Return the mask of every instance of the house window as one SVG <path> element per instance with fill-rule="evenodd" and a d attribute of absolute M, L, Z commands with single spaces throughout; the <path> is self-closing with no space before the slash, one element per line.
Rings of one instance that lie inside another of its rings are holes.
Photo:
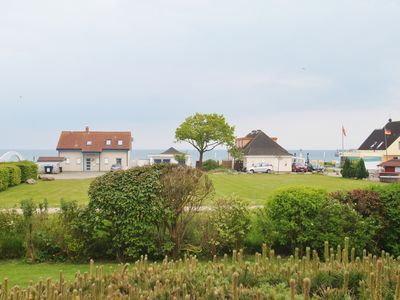
<path fill-rule="evenodd" d="M 107 158 L 104 159 L 104 164 L 107 165 L 109 164 L 109 159 Z"/>
<path fill-rule="evenodd" d="M 154 164 L 161 164 L 162 162 L 162 160 L 160 159 L 154 159 Z"/>
<path fill-rule="evenodd" d="M 100 159 L 98 158 L 96 158 L 96 164 L 100 164 Z"/>
<path fill-rule="evenodd" d="M 68 158 L 66 158 L 66 164 L 70 164 L 70 159 Z"/>
<path fill-rule="evenodd" d="M 81 163 L 81 159 L 79 157 L 76 161 L 77 165 L 80 165 Z"/>
<path fill-rule="evenodd" d="M 166 164 L 168 164 L 172 161 L 169 159 L 163 159 L 163 161 L 162 162 Z"/>
<path fill-rule="evenodd" d="M 87 141 L 86 145 L 90 146 L 91 144 L 92 146 L 92 141 L 88 140 L 90 141 Z"/>
<path fill-rule="evenodd" d="M 120 166 L 122 166 L 122 159 L 120 158 L 116 158 L 116 164 Z"/>
<path fill-rule="evenodd" d="M 106 140 L 106 145 L 110 146 L 112 143 L 111 139 L 107 139 L 109 140 Z"/>
<path fill-rule="evenodd" d="M 118 140 L 117 144 L 120 146 L 123 145 L 123 140 Z"/>

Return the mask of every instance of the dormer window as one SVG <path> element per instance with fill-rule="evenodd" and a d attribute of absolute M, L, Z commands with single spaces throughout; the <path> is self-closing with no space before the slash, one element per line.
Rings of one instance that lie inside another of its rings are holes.
<path fill-rule="evenodd" d="M 87 147 L 88 146 L 91 146 L 92 144 L 92 140 L 91 142 L 90 140 L 86 142 Z"/>
<path fill-rule="evenodd" d="M 111 139 L 107 139 L 106 141 L 106 145 L 109 146 L 112 144 L 112 140 Z"/>
<path fill-rule="evenodd" d="M 123 144 L 123 140 L 118 140 L 117 144 L 119 145 L 117 146 L 122 146 Z"/>

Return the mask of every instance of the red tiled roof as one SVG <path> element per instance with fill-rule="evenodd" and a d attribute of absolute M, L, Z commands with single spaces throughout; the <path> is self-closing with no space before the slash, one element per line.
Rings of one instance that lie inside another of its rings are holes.
<path fill-rule="evenodd" d="M 379 166 L 386 167 L 400 167 L 400 160 L 398 159 L 393 159 L 388 161 L 387 161 L 380 164 L 379 165 Z"/>
<path fill-rule="evenodd" d="M 132 146 L 132 139 L 131 132 L 112 132 L 90 131 L 88 129 L 84 131 L 63 131 L 60 136 L 59 141 L 57 146 L 57 150 L 80 150 L 83 152 L 101 152 L 105 150 L 130 150 Z M 107 139 L 111 141 L 111 145 L 107 145 L 106 143 Z M 122 145 L 118 145 L 118 141 L 122 141 Z M 90 141 L 92 145 L 88 145 L 88 141 Z"/>
<path fill-rule="evenodd" d="M 46 157 L 42 156 L 38 158 L 37 162 L 63 162 L 65 159 L 65 157 Z"/>

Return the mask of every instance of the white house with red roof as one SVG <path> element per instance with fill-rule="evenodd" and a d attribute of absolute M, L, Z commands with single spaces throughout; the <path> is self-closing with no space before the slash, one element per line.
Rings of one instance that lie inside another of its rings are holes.
<path fill-rule="evenodd" d="M 111 131 L 91 131 L 87 126 L 84 131 L 62 131 L 57 145 L 58 157 L 63 157 L 63 163 L 62 170 L 76 172 L 100 172 L 109 171 L 112 165 L 118 165 L 125 169 L 130 166 L 130 155 L 132 147 L 132 135 L 130 131 L 119 132 Z"/>

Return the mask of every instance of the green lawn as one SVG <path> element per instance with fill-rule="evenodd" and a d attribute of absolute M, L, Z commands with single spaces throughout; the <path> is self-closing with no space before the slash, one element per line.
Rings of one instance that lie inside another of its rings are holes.
<path fill-rule="evenodd" d="M 49 203 L 49 207 L 59 207 L 61 199 L 70 200 L 75 200 L 82 204 L 87 203 L 87 193 L 89 185 L 92 179 L 84 179 L 74 180 L 41 181 L 39 180 L 35 185 L 22 184 L 18 186 L 8 188 L 6 191 L 0 192 L 0 208 L 7 208 L 18 207 L 21 200 L 32 198 L 35 202 L 39 202 L 46 198 Z"/>
<path fill-rule="evenodd" d="M 278 188 L 289 186 L 308 186 L 324 188 L 329 191 L 342 190 L 347 190 L 367 187 L 372 184 L 380 184 L 371 182 L 318 175 L 290 174 L 281 175 L 265 174 L 241 174 L 237 175 L 219 174 L 209 174 L 215 186 L 217 196 L 221 196 L 235 194 L 242 198 L 247 200 L 252 204 L 264 204 L 269 194 Z M 62 198 L 66 200 L 75 200 L 82 204 L 87 204 L 87 190 L 92 179 L 84 179 L 80 180 L 60 180 L 43 182 L 41 181 L 34 185 L 23 184 L 9 189 L 0 193 L 0 208 L 6 208 L 19 207 L 20 200 L 31 198 L 37 202 L 47 199 L 50 207 L 58 207 Z"/>
<path fill-rule="evenodd" d="M 349 190 L 359 188 L 365 188 L 373 184 L 382 184 L 380 183 L 373 183 L 369 181 L 365 181 L 349 179 L 345 179 L 340 177 L 306 174 L 284 174 L 280 175 L 268 174 L 240 174 L 234 175 L 220 174 L 216 173 L 211 175 L 215 188 L 217 196 L 222 196 L 234 193 L 243 199 L 249 201 L 249 203 L 258 205 L 266 203 L 264 202 L 272 192 L 277 189 L 292 186 L 308 186 L 326 189 L 329 192 L 340 190 Z"/>
<path fill-rule="evenodd" d="M 56 281 L 59 277 L 60 271 L 62 271 L 65 278 L 69 281 L 73 279 L 76 272 L 79 271 L 83 274 L 85 272 L 89 272 L 89 263 L 85 264 L 59 263 L 50 263 L 28 264 L 25 262 L 18 260 L 7 260 L 3 261 L 0 261 L 0 281 L 8 277 L 9 287 L 17 285 L 26 287 L 31 279 L 35 283 L 41 280 L 46 281 L 49 277 Z M 101 264 L 102 266 L 103 264 L 105 272 L 109 270 L 110 266 L 114 268 L 118 267 L 117 263 L 109 264 L 111 263 Z"/>

